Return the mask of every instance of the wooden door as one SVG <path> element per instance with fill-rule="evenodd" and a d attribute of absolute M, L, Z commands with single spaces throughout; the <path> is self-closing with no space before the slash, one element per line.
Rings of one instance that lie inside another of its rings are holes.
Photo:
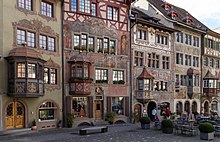
<path fill-rule="evenodd" d="M 102 119 L 103 113 L 103 100 L 95 100 L 95 118 L 98 119 Z"/>
<path fill-rule="evenodd" d="M 136 104 L 134 107 L 134 112 L 135 112 L 137 116 L 135 118 L 135 122 L 139 122 L 139 120 L 141 116 L 141 105 L 140 104 Z"/>
<path fill-rule="evenodd" d="M 24 128 L 24 115 L 25 117 L 24 105 L 22 103 L 18 102 L 14 102 L 10 103 L 7 107 L 6 112 L 6 129 L 15 128 Z"/>

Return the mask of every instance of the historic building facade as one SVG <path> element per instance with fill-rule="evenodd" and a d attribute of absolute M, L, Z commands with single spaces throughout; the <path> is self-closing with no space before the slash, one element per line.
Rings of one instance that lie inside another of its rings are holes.
<path fill-rule="evenodd" d="M 201 84 L 201 55 L 204 42 L 203 43 L 204 36 L 206 33 L 207 27 L 205 26 L 186 11 L 169 3 L 165 1 L 157 0 L 149 0 L 143 4 L 143 1 L 139 2 L 137 0 L 136 5 L 142 8 L 148 12 L 148 14 L 153 16 L 161 20 L 161 22 L 167 26 L 177 30 L 173 39 L 174 45 L 173 44 L 174 50 L 174 55 L 172 59 L 174 61 L 174 75 L 175 89 L 173 99 L 173 104 L 170 109 L 174 112 L 179 113 L 183 111 L 187 111 L 189 113 L 200 112 L 200 101 L 201 93 L 202 89 L 200 88 Z"/>
<path fill-rule="evenodd" d="M 201 99 L 201 108 L 203 113 L 208 115 L 210 112 L 211 111 L 219 111 L 219 91 L 220 85 L 219 87 L 220 81 L 219 83 L 220 73 L 220 69 L 219 64 L 220 60 L 219 56 L 220 46 L 220 34 L 215 32 L 211 30 L 209 30 L 205 36 L 204 41 L 204 47 L 202 51 L 202 77 L 202 81 L 203 85 Z"/>
<path fill-rule="evenodd" d="M 32 120 L 35 120 L 37 124 L 38 129 L 56 128 L 58 120 L 62 120 L 62 102 L 61 79 L 61 69 L 62 65 L 61 58 L 61 0 L 38 0 L 34 1 L 30 0 L 3 0 L 0 2 L 1 12 L 1 22 L 0 29 L 1 34 L 0 39 L 0 53 L 1 57 L 0 62 L 0 79 L 1 77 L 0 86 L 1 86 L 0 91 L 0 125 L 3 130 L 22 128 L 30 128 Z"/>
<path fill-rule="evenodd" d="M 76 126 L 82 123 L 88 123 L 102 121 L 104 120 L 106 112 L 117 112 L 116 120 L 128 121 L 129 111 L 129 43 L 129 25 L 128 17 L 129 1 L 125 0 L 117 0 L 113 1 L 107 0 L 93 0 L 89 1 L 69 0 L 64 0 L 64 17 L 63 21 L 64 25 L 64 51 L 65 87 L 66 105 L 67 113 L 73 113 L 76 118 L 74 122 Z"/>
<path fill-rule="evenodd" d="M 174 34 L 175 30 L 160 23 L 160 19 L 147 14 L 149 10 L 153 10 L 150 4 L 147 10 L 142 8 L 134 7 L 133 6 L 132 13 L 135 18 L 132 22 L 131 27 L 132 25 L 131 33 L 132 37 L 131 44 L 131 51 L 132 55 L 131 59 L 132 65 L 132 92 L 134 97 L 133 100 L 133 111 L 139 114 L 139 118 L 141 114 L 147 113 L 151 118 L 151 113 L 154 108 L 158 108 L 159 112 L 158 116 L 162 116 L 163 111 L 168 107 L 173 106 L 174 84 L 174 65 L 175 61 L 173 60 L 174 56 L 174 49 L 173 42 Z M 136 6 L 139 3 L 135 3 Z M 146 5 L 147 3 L 141 4 Z"/>

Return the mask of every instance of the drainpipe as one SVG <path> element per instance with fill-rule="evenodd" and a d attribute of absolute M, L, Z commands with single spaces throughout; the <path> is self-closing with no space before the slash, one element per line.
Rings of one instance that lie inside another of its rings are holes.
<path fill-rule="evenodd" d="M 133 94 L 132 96 L 133 92 L 133 66 L 132 68 L 133 64 L 133 57 L 132 42 L 132 29 L 136 24 L 137 16 L 136 18 L 137 14 L 133 15 L 135 16 L 129 15 L 132 13 L 129 13 L 128 18 L 129 16 L 129 21 L 130 33 L 129 31 L 130 35 L 130 105 L 129 103 L 130 107 L 130 121 L 132 124 L 132 117 L 133 109 L 132 111 L 133 101 Z M 132 26 L 131 21 L 132 19 L 134 23 L 133 24 Z"/>
<path fill-rule="evenodd" d="M 64 0 L 62 0 L 61 3 L 61 41 L 62 45 L 61 43 L 62 48 L 61 46 L 62 56 L 61 54 L 62 60 L 62 115 L 63 125 L 65 128 L 66 124 L 66 108 L 65 104 L 66 106 L 65 95 L 65 76 L 64 78 L 65 73 L 64 66 L 65 68 L 64 59 L 64 42 L 63 33 L 63 29 L 64 13 Z"/>

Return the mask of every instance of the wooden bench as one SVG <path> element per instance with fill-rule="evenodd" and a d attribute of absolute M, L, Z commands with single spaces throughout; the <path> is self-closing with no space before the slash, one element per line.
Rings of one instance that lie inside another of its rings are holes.
<path fill-rule="evenodd" d="M 99 132 L 103 133 L 108 131 L 108 127 L 106 126 L 101 126 L 97 127 L 93 127 L 83 128 L 79 130 L 79 134 L 82 135 L 87 135 L 89 131 L 91 133 L 92 132 Z"/>

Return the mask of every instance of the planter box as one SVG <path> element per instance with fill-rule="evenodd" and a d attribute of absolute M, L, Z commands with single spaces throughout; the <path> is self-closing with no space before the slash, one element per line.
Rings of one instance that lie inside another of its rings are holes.
<path fill-rule="evenodd" d="M 205 140 L 213 140 L 214 138 L 214 132 L 208 133 L 200 132 L 200 139 Z"/>
<path fill-rule="evenodd" d="M 141 124 L 141 128 L 144 129 L 150 129 L 150 124 Z"/>
<path fill-rule="evenodd" d="M 162 132 L 168 134 L 172 134 L 173 132 L 173 127 L 162 127 Z"/>

